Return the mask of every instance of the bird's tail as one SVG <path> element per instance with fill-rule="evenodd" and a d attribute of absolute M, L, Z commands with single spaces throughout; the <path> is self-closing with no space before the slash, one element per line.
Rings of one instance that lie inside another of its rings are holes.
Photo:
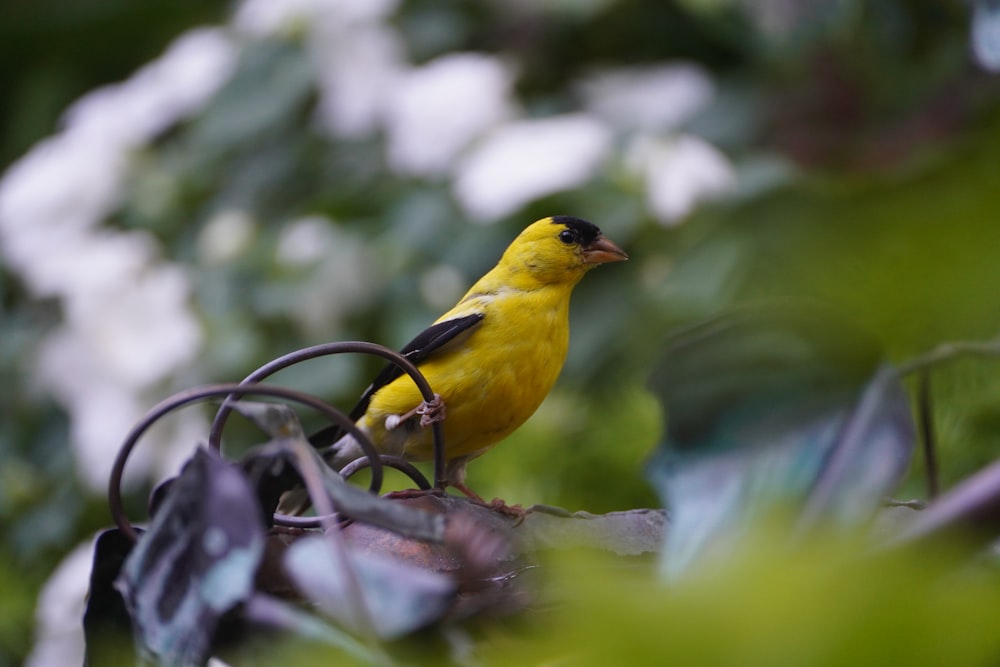
<path fill-rule="evenodd" d="M 338 440 L 324 449 L 319 450 L 324 460 L 330 467 L 339 472 L 348 464 L 357 459 L 366 455 L 354 437 L 349 434 L 345 434 Z"/>

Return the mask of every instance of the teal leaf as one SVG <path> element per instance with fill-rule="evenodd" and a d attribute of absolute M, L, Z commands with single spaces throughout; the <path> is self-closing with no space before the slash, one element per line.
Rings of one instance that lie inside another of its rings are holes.
<path fill-rule="evenodd" d="M 205 664 L 211 653 L 214 638 L 224 616 L 248 598 L 253 591 L 255 574 L 264 550 L 264 528 L 256 495 L 242 472 L 210 450 L 199 449 L 170 486 L 147 532 L 141 537 L 126 560 L 116 585 L 121 592 L 131 617 L 138 644 L 161 665 L 180 666 Z"/>
<path fill-rule="evenodd" d="M 315 536 L 297 540 L 286 553 L 285 564 L 287 571 L 302 593 L 328 615 L 348 627 L 356 626 L 359 611 L 351 606 L 348 590 L 350 576 L 357 578 L 366 608 L 360 614 L 367 614 L 377 635 L 389 639 L 400 637 L 438 620 L 453 603 L 458 584 L 446 575 L 421 568 L 401 560 L 373 553 L 347 549 L 347 563 L 336 554 L 328 536 Z"/>

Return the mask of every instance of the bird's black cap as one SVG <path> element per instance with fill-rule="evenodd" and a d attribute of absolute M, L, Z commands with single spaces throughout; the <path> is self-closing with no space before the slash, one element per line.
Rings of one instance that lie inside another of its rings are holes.
<path fill-rule="evenodd" d="M 601 231 L 597 226 L 590 222 L 576 217 L 563 215 L 558 215 L 551 218 L 553 224 L 563 225 L 574 232 L 578 237 L 582 245 L 587 246 L 601 236 Z"/>

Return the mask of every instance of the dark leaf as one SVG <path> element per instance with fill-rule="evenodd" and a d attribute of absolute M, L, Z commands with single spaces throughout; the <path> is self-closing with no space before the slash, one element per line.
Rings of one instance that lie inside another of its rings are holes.
<path fill-rule="evenodd" d="M 207 661 L 220 620 L 228 612 L 247 599 L 253 589 L 254 577 L 264 547 L 264 530 L 256 497 L 242 472 L 209 450 L 199 449 L 170 486 L 152 523 L 126 560 L 116 585 L 122 593 L 131 615 L 138 642 L 162 665 L 202 665 Z"/>
<path fill-rule="evenodd" d="M 95 541 L 94 556 L 87 601 L 83 622 L 86 647 L 85 664 L 94 667 L 104 665 L 135 664 L 135 654 L 131 634 L 131 619 L 121 595 L 114 586 L 123 564 L 133 547 L 133 542 L 118 529 L 111 529 L 102 532 Z"/>

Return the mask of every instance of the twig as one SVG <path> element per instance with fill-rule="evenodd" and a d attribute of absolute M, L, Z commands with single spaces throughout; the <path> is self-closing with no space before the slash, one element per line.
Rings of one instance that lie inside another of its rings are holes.
<path fill-rule="evenodd" d="M 918 411 L 920 438 L 922 444 L 925 466 L 925 476 L 928 500 L 932 502 L 939 494 L 939 472 L 937 456 L 931 388 L 931 381 L 929 369 L 925 367 L 918 373 Z"/>
<path fill-rule="evenodd" d="M 901 377 L 959 357 L 968 355 L 983 356 L 1000 356 L 1000 337 L 985 341 L 968 341 L 948 342 L 941 344 L 929 352 L 914 358 L 898 367 L 897 372 Z"/>

